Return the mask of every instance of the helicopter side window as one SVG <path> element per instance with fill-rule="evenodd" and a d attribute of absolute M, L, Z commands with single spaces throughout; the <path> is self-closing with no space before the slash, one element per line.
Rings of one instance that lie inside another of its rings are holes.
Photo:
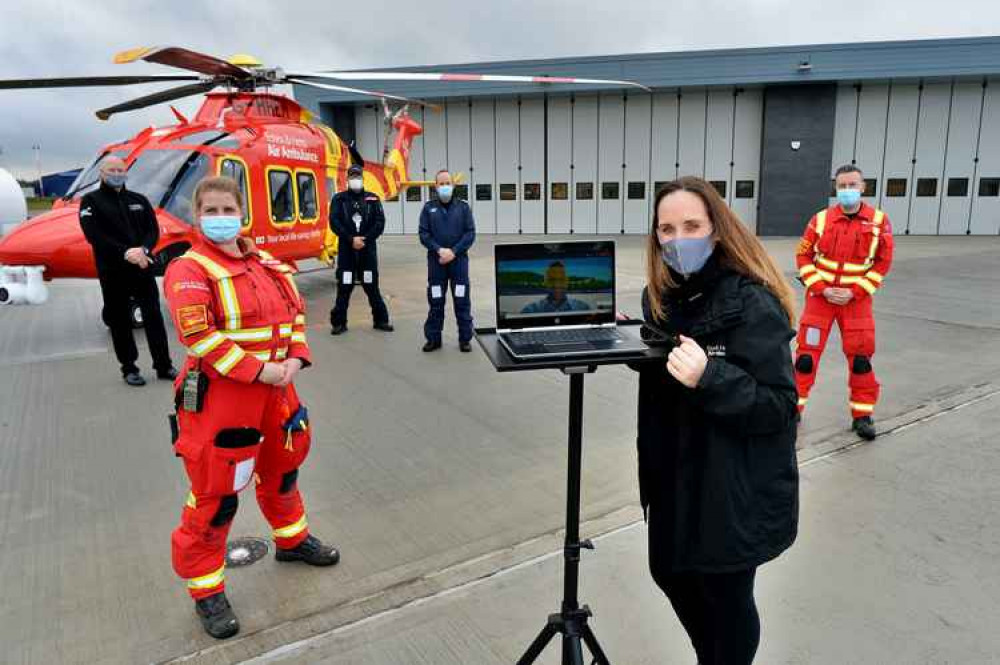
<path fill-rule="evenodd" d="M 268 182 L 271 222 L 278 225 L 295 223 L 295 206 L 292 173 L 287 170 L 279 168 L 270 168 L 268 172 Z"/>
<path fill-rule="evenodd" d="M 318 210 L 316 184 L 316 180 L 314 174 L 309 171 L 296 171 L 296 184 L 298 192 L 298 210 L 301 221 L 316 221 L 318 218 Z"/>
<path fill-rule="evenodd" d="M 219 175 L 231 178 L 237 182 L 241 194 L 244 202 L 243 218 L 242 223 L 243 227 L 249 227 L 251 224 L 251 214 L 250 216 L 251 203 L 249 197 L 246 165 L 240 160 L 229 158 L 225 158 L 220 162 Z"/>

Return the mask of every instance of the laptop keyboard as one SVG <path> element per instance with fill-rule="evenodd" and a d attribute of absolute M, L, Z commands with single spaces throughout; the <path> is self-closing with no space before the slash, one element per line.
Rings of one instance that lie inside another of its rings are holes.
<path fill-rule="evenodd" d="M 507 337 L 518 344 L 539 344 L 543 345 L 596 342 L 607 342 L 622 339 L 620 333 L 615 328 L 595 328 L 591 329 L 552 330 L 542 331 L 518 332 L 507 333 Z"/>

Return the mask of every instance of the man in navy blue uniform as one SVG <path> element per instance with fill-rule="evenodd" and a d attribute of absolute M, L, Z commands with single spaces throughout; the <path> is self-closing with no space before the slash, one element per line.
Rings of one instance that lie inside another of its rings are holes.
<path fill-rule="evenodd" d="M 347 331 L 347 313 L 349 303 L 355 284 L 361 284 L 370 304 L 375 329 L 390 332 L 394 330 L 389 320 L 389 313 L 379 289 L 379 277 L 376 241 L 384 232 L 385 220 L 381 202 L 375 194 L 363 189 L 363 167 L 357 163 L 348 168 L 348 189 L 335 195 L 331 201 L 329 216 L 331 229 L 339 238 L 339 251 L 336 274 L 337 285 L 335 305 L 330 316 L 332 335 L 340 335 Z"/>
<path fill-rule="evenodd" d="M 429 313 L 424 328 L 426 342 L 422 350 L 429 353 L 442 347 L 441 337 L 444 323 L 446 294 L 450 285 L 458 328 L 460 349 L 464 352 L 470 352 L 473 329 L 470 295 L 468 251 L 475 241 L 475 225 L 471 209 L 465 201 L 453 197 L 454 189 L 450 173 L 446 170 L 440 170 L 435 177 L 437 200 L 428 201 L 422 210 L 419 223 L 420 242 L 428 250 L 428 290 Z"/>

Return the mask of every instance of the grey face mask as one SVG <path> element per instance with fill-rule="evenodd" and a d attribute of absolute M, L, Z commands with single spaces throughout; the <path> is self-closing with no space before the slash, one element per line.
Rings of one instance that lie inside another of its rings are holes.
<path fill-rule="evenodd" d="M 104 176 L 104 180 L 107 185 L 114 188 L 120 188 L 124 186 L 127 180 L 127 174 L 124 173 L 120 174 L 113 174 L 109 173 Z"/>
<path fill-rule="evenodd" d="M 662 259 L 670 268 L 686 277 L 701 270 L 714 251 L 715 243 L 711 236 L 697 238 L 675 238 L 661 244 Z"/>

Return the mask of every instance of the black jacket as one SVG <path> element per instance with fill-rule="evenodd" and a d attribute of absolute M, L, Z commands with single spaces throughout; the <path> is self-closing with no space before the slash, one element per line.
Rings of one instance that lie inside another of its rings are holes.
<path fill-rule="evenodd" d="M 159 229 L 154 210 L 144 195 L 124 189 L 117 190 L 102 183 L 98 189 L 84 195 L 80 200 L 79 219 L 84 235 L 93 248 L 98 274 L 106 274 L 110 272 L 131 271 L 142 272 L 139 268 L 125 260 L 125 254 L 128 249 L 142 246 L 150 256 L 159 239 Z"/>
<path fill-rule="evenodd" d="M 331 229 L 339 238 L 339 249 L 338 268 L 351 268 L 357 259 L 360 264 L 355 268 L 375 269 L 371 262 L 376 259 L 377 253 L 375 241 L 383 234 L 385 226 L 385 217 L 381 202 L 375 194 L 367 191 L 357 193 L 347 190 L 335 194 L 330 205 L 329 220 Z M 366 246 L 361 250 L 354 252 L 352 243 L 355 236 L 364 236 Z M 359 224 L 354 221 L 355 212 L 362 218 Z"/>
<path fill-rule="evenodd" d="M 663 363 L 639 365 L 638 444 L 640 495 L 643 506 L 657 512 L 658 523 L 672 535 L 672 562 L 659 562 L 673 571 L 727 572 L 755 567 L 777 556 L 792 544 L 798 531 L 798 475 L 795 450 L 797 397 L 789 341 L 795 335 L 777 298 L 768 289 L 722 266 L 714 255 L 702 270 L 667 296 L 665 322 L 651 316 L 646 290 L 642 295 L 645 320 L 661 329 L 693 338 L 710 356 L 705 372 L 697 387 L 690 390 L 671 377 Z"/>
<path fill-rule="evenodd" d="M 419 220 L 419 238 L 421 243 L 428 251 L 428 255 L 436 255 L 441 248 L 450 248 L 458 257 L 466 254 L 475 241 L 475 225 L 471 208 L 464 200 L 453 197 L 448 204 L 443 204 L 438 200 L 428 201 L 422 209 Z"/>

